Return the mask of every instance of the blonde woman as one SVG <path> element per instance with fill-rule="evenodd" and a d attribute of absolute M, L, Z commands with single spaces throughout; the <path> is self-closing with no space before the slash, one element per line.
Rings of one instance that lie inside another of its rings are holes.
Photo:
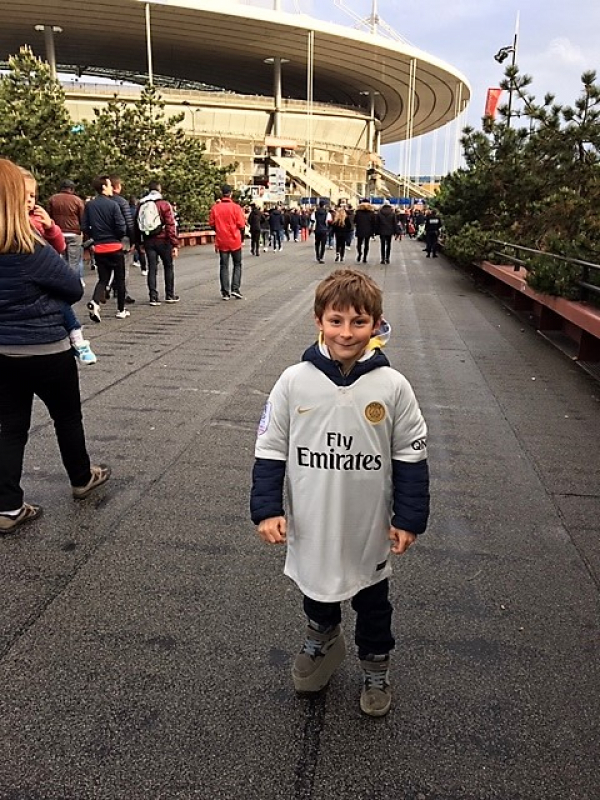
<path fill-rule="evenodd" d="M 344 263 L 345 251 L 348 234 L 352 229 L 352 225 L 351 220 L 347 214 L 344 207 L 338 207 L 335 212 L 332 228 L 334 234 L 336 246 L 336 251 L 335 262 Z"/>
<path fill-rule="evenodd" d="M 42 507 L 24 501 L 21 479 L 25 446 L 28 437 L 34 395 L 38 396 L 45 404 L 53 420 L 62 460 L 70 480 L 74 499 L 83 499 L 110 477 L 110 468 L 104 465 L 91 466 L 85 443 L 77 366 L 64 323 L 62 307 L 65 302 L 71 304 L 80 299 L 83 291 L 79 277 L 69 269 L 64 260 L 31 228 L 25 203 L 25 182 L 19 168 L 9 160 L 0 159 L 0 375 L 0 501 L 0 534 L 10 533 L 24 523 L 35 520 L 42 514 Z"/>

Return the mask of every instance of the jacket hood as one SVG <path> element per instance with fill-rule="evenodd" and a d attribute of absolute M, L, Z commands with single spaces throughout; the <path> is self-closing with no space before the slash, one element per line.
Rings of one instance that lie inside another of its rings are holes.
<path fill-rule="evenodd" d="M 157 201 L 162 199 L 162 194 L 154 189 L 145 196 L 140 199 L 140 203 L 142 203 L 151 200 Z"/>
<path fill-rule="evenodd" d="M 380 208 L 379 213 L 382 215 L 388 216 L 393 215 L 395 213 L 392 206 L 390 205 L 384 205 Z"/>
<path fill-rule="evenodd" d="M 372 205 L 367 202 L 363 202 L 365 203 L 360 203 L 357 208 L 357 210 L 363 210 L 372 211 L 373 209 Z"/>
<path fill-rule="evenodd" d="M 381 350 L 389 340 L 391 332 L 391 326 L 383 319 L 380 327 L 374 334 L 370 341 L 364 354 L 354 365 L 347 375 L 342 374 L 339 363 L 331 358 L 327 347 L 320 339 L 305 351 L 302 357 L 302 361 L 307 361 L 311 363 L 327 376 L 333 383 L 339 386 L 351 385 L 363 375 L 377 368 L 390 366 L 389 360 Z"/>

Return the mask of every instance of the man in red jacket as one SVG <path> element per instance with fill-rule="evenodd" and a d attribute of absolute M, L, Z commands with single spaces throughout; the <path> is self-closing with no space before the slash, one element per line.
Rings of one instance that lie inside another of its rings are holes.
<path fill-rule="evenodd" d="M 231 187 L 225 184 L 222 188 L 222 199 L 214 204 L 210 212 L 209 223 L 216 233 L 215 246 L 219 253 L 220 267 L 220 288 L 223 301 L 232 298 L 243 299 L 240 289 L 242 266 L 242 239 L 245 226 L 245 216 L 241 207 L 231 199 Z M 230 255 L 233 262 L 233 272 L 230 279 L 229 266 Z"/>

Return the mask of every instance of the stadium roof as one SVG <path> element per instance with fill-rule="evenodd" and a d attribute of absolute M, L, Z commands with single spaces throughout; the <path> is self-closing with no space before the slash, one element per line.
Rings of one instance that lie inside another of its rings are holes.
<path fill-rule="evenodd" d="M 407 102 L 411 59 L 417 64 L 413 135 L 428 133 L 457 117 L 470 97 L 470 87 L 465 77 L 448 64 L 410 45 L 308 17 L 240 4 L 202 0 L 150 0 L 153 73 L 210 84 L 243 94 L 273 95 L 273 68 L 264 60 L 276 56 L 289 60 L 282 67 L 282 97 L 307 99 L 308 32 L 314 31 L 313 101 L 357 107 L 368 113 L 369 101 L 363 92 L 374 92 L 383 144 L 407 138 Z M 55 37 L 56 63 L 77 65 L 84 70 L 93 66 L 135 72 L 147 72 L 145 0 L 8 0 L 3 5 L 0 32 L 0 60 L 5 60 L 27 43 L 38 56 L 45 57 L 44 33 L 34 30 L 36 25 L 54 25 L 63 29 Z"/>

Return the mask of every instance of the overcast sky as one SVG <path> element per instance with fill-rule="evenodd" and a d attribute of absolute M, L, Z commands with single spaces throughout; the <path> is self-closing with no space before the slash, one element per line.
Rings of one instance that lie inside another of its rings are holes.
<path fill-rule="evenodd" d="M 533 77 L 532 93 L 541 101 L 547 92 L 555 93 L 558 102 L 572 104 L 580 92 L 580 75 L 587 70 L 600 70 L 600 0 L 581 0 L 568 2 L 555 0 L 426 0 L 415 4 L 404 0 L 378 0 L 378 11 L 381 18 L 414 46 L 441 59 L 462 72 L 471 85 L 472 95 L 466 123 L 480 128 L 487 88 L 497 86 L 509 61 L 500 66 L 493 57 L 501 47 L 512 45 L 518 11 L 520 15 L 517 63 L 521 71 Z M 329 0 L 283 0 L 283 10 L 293 11 L 297 8 L 316 17 L 352 27 L 355 22 Z M 432 136 L 424 137 L 420 148 L 413 142 L 411 173 L 416 171 L 418 153 L 420 149 L 420 173 L 429 173 L 432 163 Z M 438 133 L 436 151 L 436 170 L 442 170 L 445 162 L 452 169 L 455 136 L 446 144 L 447 135 L 444 129 Z M 397 172 L 402 163 L 403 155 L 400 144 L 383 147 L 387 167 Z M 347 0 L 346 5 L 362 18 L 371 13 L 371 0 Z"/>

